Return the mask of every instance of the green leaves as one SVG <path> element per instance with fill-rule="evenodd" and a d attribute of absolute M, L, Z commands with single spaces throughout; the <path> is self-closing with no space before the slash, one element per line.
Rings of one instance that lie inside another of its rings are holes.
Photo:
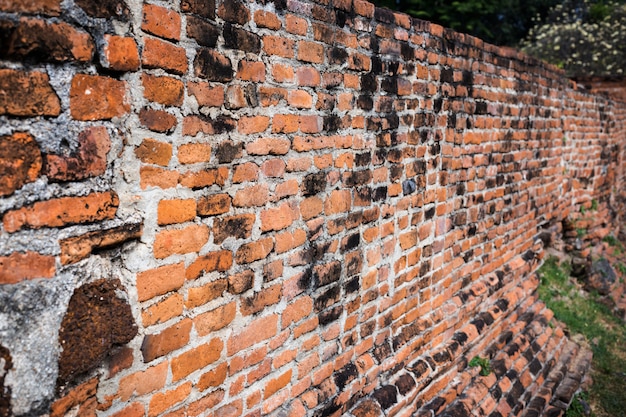
<path fill-rule="evenodd" d="M 478 373 L 482 376 L 487 376 L 492 372 L 491 368 L 490 363 L 488 358 L 482 358 L 478 356 L 474 356 L 471 360 L 468 365 L 468 366 L 472 367 L 476 367 L 480 366 L 481 368 L 480 372 Z"/>

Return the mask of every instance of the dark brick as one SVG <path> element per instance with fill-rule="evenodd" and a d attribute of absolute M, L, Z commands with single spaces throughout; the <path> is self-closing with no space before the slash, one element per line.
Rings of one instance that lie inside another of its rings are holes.
<path fill-rule="evenodd" d="M 395 386 L 391 385 L 387 385 L 380 388 L 373 392 L 372 396 L 380 405 L 384 410 L 388 409 L 392 406 L 397 403 L 397 390 Z"/>
<path fill-rule="evenodd" d="M 397 380 L 395 385 L 398 389 L 399 393 L 404 396 L 409 393 L 412 389 L 416 387 L 416 383 L 414 379 L 408 374 L 402 374 Z"/>
<path fill-rule="evenodd" d="M 204 48 L 200 48 L 194 61 L 194 67 L 195 75 L 211 81 L 225 82 L 233 80 L 234 73 L 230 59 L 211 49 Z"/>
<path fill-rule="evenodd" d="M 229 48 L 251 53 L 259 53 L 261 49 L 261 38 L 255 34 L 229 24 L 225 24 L 223 34 L 226 47 Z"/>
<path fill-rule="evenodd" d="M 219 145 L 216 151 L 216 155 L 220 164 L 226 163 L 230 163 L 236 159 L 242 156 L 243 148 L 243 143 L 234 143 L 231 141 L 225 141 Z"/>
<path fill-rule="evenodd" d="M 153 131 L 161 133 L 171 133 L 175 128 L 177 124 L 177 121 L 175 116 L 165 111 L 145 108 L 140 111 L 139 116 L 140 121 L 143 126 Z"/>
<path fill-rule="evenodd" d="M 334 374 L 335 385 L 336 384 L 340 391 L 343 391 L 344 387 L 352 381 L 355 380 L 358 375 L 358 370 L 356 366 L 352 363 L 348 363 L 348 364 Z"/>
<path fill-rule="evenodd" d="M 63 347 L 59 360 L 59 369 L 57 385 L 64 385 L 73 380 L 80 375 L 98 366 L 109 353 L 115 345 L 123 345 L 131 341 L 136 334 L 137 330 L 130 307 L 126 300 L 119 298 L 117 294 L 124 291 L 123 287 L 118 279 L 101 279 L 82 286 L 75 290 L 71 298 L 59 332 L 59 345 Z"/>
<path fill-rule="evenodd" d="M 26 184 L 34 181 L 39 177 L 42 167 L 43 161 L 39 147 L 37 143 L 31 135 L 24 133 L 16 133 L 10 136 L 0 136 L 0 179 L 0 196 L 5 196 L 11 194 Z"/>
<path fill-rule="evenodd" d="M 242 25 L 246 24 L 250 19 L 250 12 L 241 0 L 231 0 L 227 1 L 223 1 L 218 10 L 218 15 L 223 19 L 228 22 L 235 23 Z"/>
<path fill-rule="evenodd" d="M 12 358 L 9 350 L 0 344 L 0 363 L 3 363 L 3 366 L 0 370 L 0 417 L 7 417 L 11 416 L 11 393 L 12 391 L 10 386 L 5 386 L 5 377 L 9 370 L 13 368 Z"/>
<path fill-rule="evenodd" d="M 214 47 L 217 43 L 220 33 L 219 28 L 213 24 L 208 22 L 201 18 L 194 16 L 187 16 L 187 35 L 196 40 L 199 45 L 209 47 Z"/>
<path fill-rule="evenodd" d="M 181 0 L 181 9 L 183 12 L 196 14 L 203 17 L 211 19 L 215 19 L 215 0 Z"/>
<path fill-rule="evenodd" d="M 89 16 L 97 18 L 106 18 L 104 19 L 114 18 L 123 21 L 128 21 L 130 14 L 129 8 L 124 0 L 75 0 L 76 5 L 83 9 Z"/>

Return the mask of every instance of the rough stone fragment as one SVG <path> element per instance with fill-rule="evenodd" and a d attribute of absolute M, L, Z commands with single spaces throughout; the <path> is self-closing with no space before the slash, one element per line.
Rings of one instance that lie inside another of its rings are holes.
<path fill-rule="evenodd" d="M 74 263 L 86 258 L 96 249 L 109 248 L 120 245 L 130 240 L 140 238 L 142 231 L 142 224 L 129 224 L 114 228 L 90 232 L 80 236 L 64 239 L 59 242 L 61 249 L 61 263 L 65 265 Z"/>
<path fill-rule="evenodd" d="M 31 135 L 24 133 L 16 133 L 10 136 L 4 136 L 0 137 L 0 196 L 5 196 L 11 194 L 26 184 L 35 181 L 39 176 L 42 166 L 42 159 L 40 150 L 38 144 Z"/>
<path fill-rule="evenodd" d="M 5 378 L 8 371 L 12 369 L 13 365 L 10 351 L 0 344 L 0 417 L 7 417 L 11 415 L 11 387 L 5 386 Z"/>
<path fill-rule="evenodd" d="M 591 288 L 597 290 L 602 295 L 608 295 L 611 289 L 611 287 L 617 279 L 616 274 L 608 260 L 602 258 L 592 263 L 590 274 L 587 278 L 587 285 Z"/>
<path fill-rule="evenodd" d="M 71 298 L 59 332 L 59 340 L 62 350 L 59 360 L 59 368 L 58 385 L 63 385 L 71 381 L 76 377 L 98 366 L 114 346 L 128 343 L 137 334 L 137 330 L 128 301 L 118 298 L 117 293 L 124 290 L 119 279 L 101 279 L 82 286 L 75 290 Z"/>

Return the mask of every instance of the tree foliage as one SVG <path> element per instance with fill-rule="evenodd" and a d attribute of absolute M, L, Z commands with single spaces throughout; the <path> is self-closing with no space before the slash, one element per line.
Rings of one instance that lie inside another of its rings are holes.
<path fill-rule="evenodd" d="M 491 43 L 498 45 L 516 46 L 526 35 L 534 23 L 533 19 L 538 15 L 543 16 L 560 0 L 477 0 L 457 1 L 435 0 L 374 0 L 377 5 L 396 9 L 422 19 L 434 22 L 453 29 L 457 31 L 471 34 Z"/>
<path fill-rule="evenodd" d="M 583 0 L 567 0 L 552 8 L 544 20 L 537 19 L 537 25 L 531 29 L 527 37 L 522 43 L 523 50 L 527 53 L 563 68 L 569 76 L 592 76 L 623 75 L 626 67 L 626 6 L 623 2 Z"/>

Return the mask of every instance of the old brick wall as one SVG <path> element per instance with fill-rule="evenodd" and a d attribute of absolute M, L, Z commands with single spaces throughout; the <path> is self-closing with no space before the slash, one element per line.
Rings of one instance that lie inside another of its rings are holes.
<path fill-rule="evenodd" d="M 120 416 L 407 415 L 532 415 L 567 405 L 566 391 L 583 375 L 577 358 L 585 353 L 569 340 L 535 295 L 536 275 L 545 247 L 579 221 L 580 207 L 594 207 L 599 214 L 586 226 L 595 240 L 614 230 L 623 203 L 626 114 L 625 104 L 581 91 L 557 70 L 512 51 L 371 5 L 364 0 L 0 0 L 0 415 Z M 491 358 L 495 371 L 486 377 L 466 365 L 473 355 Z"/>

